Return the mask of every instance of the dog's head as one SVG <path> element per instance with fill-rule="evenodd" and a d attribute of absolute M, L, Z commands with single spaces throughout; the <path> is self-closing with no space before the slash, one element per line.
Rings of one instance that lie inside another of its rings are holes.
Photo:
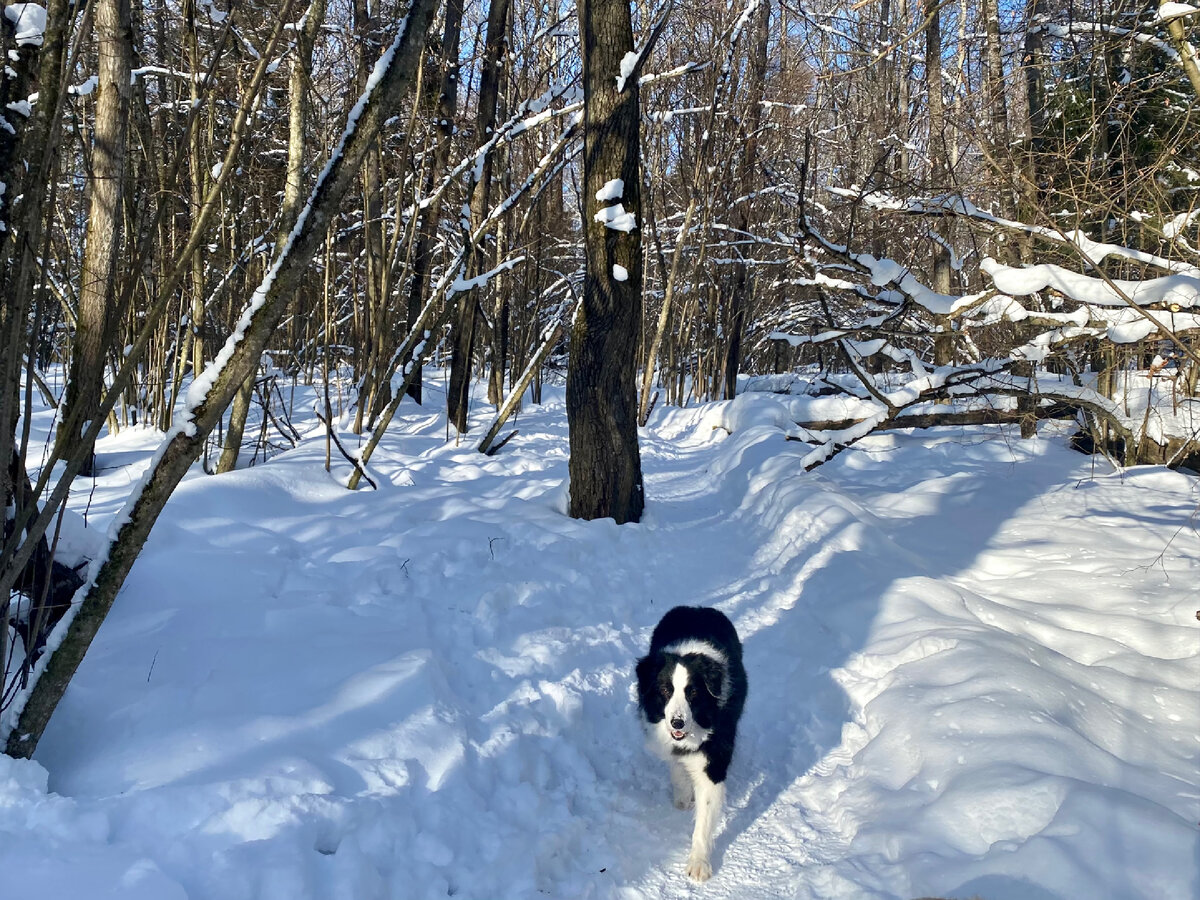
<path fill-rule="evenodd" d="M 725 697 L 725 669 L 718 661 L 699 653 L 676 654 L 668 652 L 661 652 L 642 658 L 637 665 L 638 686 L 641 705 L 650 724 L 661 728 L 668 739 L 681 749 L 695 750 L 708 738 Z"/>

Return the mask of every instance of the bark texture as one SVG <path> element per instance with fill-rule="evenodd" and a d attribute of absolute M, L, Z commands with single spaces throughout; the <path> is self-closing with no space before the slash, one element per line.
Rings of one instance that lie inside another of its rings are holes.
<path fill-rule="evenodd" d="M 459 59 L 463 0 L 447 0 L 443 18 L 442 55 L 443 73 L 437 108 L 437 142 L 433 151 L 433 161 L 427 170 L 422 193 L 428 197 L 447 165 L 455 128 L 459 80 Z M 429 290 L 440 204 L 440 200 L 432 203 L 422 211 L 413 258 L 413 270 L 407 306 L 409 328 L 418 320 L 424 307 Z M 418 365 L 413 374 L 407 394 L 419 405 L 422 401 L 422 371 Z M 403 361 L 407 364 L 411 361 L 406 357 Z"/>
<path fill-rule="evenodd" d="M 120 248 L 122 191 L 131 90 L 132 31 L 129 0 L 97 0 L 94 27 L 98 52 L 98 80 L 92 153 L 92 184 L 79 296 L 77 328 L 60 439 L 73 443 L 81 438 L 80 426 L 95 417 L 100 404 L 105 356 L 111 339 L 112 321 L 115 317 L 115 261 Z M 84 474 L 91 474 L 91 454 L 84 466 Z"/>
<path fill-rule="evenodd" d="M 582 307 L 572 323 L 566 396 L 569 432 L 570 516 L 587 519 L 611 517 L 619 523 L 638 521 L 645 506 L 637 434 L 636 356 L 642 304 L 641 197 L 639 91 L 635 72 L 618 91 L 623 59 L 634 49 L 628 0 L 584 0 L 579 5 L 585 103 L 584 200 L 586 271 Z M 627 231 L 609 226 L 618 206 L 635 219 L 635 227 Z M 623 182 L 620 198 L 597 199 L 616 178 Z M 625 269 L 623 281 L 614 275 L 614 265 Z"/>
<path fill-rule="evenodd" d="M 474 290 L 459 294 L 458 313 L 452 344 L 452 355 L 447 402 L 449 419 L 461 435 L 468 430 L 469 398 L 472 365 L 479 306 L 478 292 Z M 502 62 L 510 0 L 493 0 L 490 4 L 478 104 L 476 131 L 476 143 L 481 146 L 491 140 L 496 121 Z M 475 231 L 488 214 L 493 165 L 493 153 L 487 152 L 478 168 L 478 178 L 473 184 L 470 199 L 471 232 Z M 468 278 L 474 277 L 485 269 L 483 244 L 471 252 L 468 264 Z"/>

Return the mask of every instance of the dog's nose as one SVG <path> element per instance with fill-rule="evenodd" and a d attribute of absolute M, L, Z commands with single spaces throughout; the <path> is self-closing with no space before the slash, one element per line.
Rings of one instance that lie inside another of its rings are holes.
<path fill-rule="evenodd" d="M 675 730 L 682 730 L 685 724 L 685 720 L 681 717 L 673 717 L 670 721 L 671 727 Z"/>

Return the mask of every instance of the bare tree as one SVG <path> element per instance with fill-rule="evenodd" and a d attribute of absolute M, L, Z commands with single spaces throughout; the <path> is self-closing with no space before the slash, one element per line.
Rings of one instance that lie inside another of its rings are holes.
<path fill-rule="evenodd" d="M 567 390 L 567 407 L 570 442 L 570 515 L 581 519 L 613 517 L 619 524 L 639 520 L 645 503 L 637 437 L 637 404 L 635 368 L 642 285 L 640 125 L 638 58 L 634 51 L 630 8 L 627 0 L 580 0 L 579 9 L 585 110 L 583 179 L 586 270 L 582 305 L 572 324 Z"/>
<path fill-rule="evenodd" d="M 326 0 L 312 0 L 297 31 L 289 79 L 289 121 L 285 186 L 278 219 L 279 226 L 276 235 L 276 245 L 283 247 L 301 209 L 307 128 L 309 115 L 309 96 L 314 44 L 318 30 L 325 20 Z M 224 447 L 217 466 L 217 473 L 232 471 L 236 466 L 253 393 L 257 369 L 257 365 L 243 383 L 233 400 Z"/>
<path fill-rule="evenodd" d="M 448 418 L 460 434 L 468 431 L 469 396 L 473 354 L 479 305 L 478 291 L 468 291 L 459 295 L 459 306 L 452 339 L 452 354 L 447 401 Z M 507 23 L 510 0 L 490 0 L 479 90 L 476 130 L 476 141 L 481 147 L 490 141 L 496 124 L 503 52 L 506 44 Z M 475 231 L 489 212 L 493 164 L 493 153 L 484 154 L 473 175 L 469 201 L 471 230 Z M 483 269 L 484 247 L 473 247 L 469 249 L 468 277 L 476 277 Z"/>
<path fill-rule="evenodd" d="M 205 380 L 188 401 L 186 419 L 171 430 L 139 491 L 130 501 L 122 526 L 116 534 L 61 645 L 55 651 L 29 697 L 6 748 L 11 756 L 30 757 L 51 715 L 100 626 L 172 491 L 199 455 L 207 437 L 254 366 L 284 312 L 286 304 L 325 238 L 325 231 L 338 206 L 357 179 L 358 169 L 377 137 L 385 117 L 412 84 L 436 0 L 415 0 L 395 39 L 375 69 L 373 81 L 349 116 L 341 142 L 315 185 L 285 245 L 278 249 L 273 264 L 243 311 L 241 333 L 232 335 Z"/>
<path fill-rule="evenodd" d="M 60 439 L 72 442 L 80 440 L 79 425 L 94 418 L 100 401 L 106 353 L 119 310 L 114 309 L 115 264 L 121 241 L 121 206 L 131 88 L 132 33 L 129 0 L 97 0 L 94 27 L 99 59 L 99 68 L 95 120 L 93 132 L 91 195 L 80 284 L 76 334 Z M 91 454 L 84 466 L 84 475 L 92 472 Z"/>
<path fill-rule="evenodd" d="M 438 95 L 431 162 L 426 166 L 421 196 L 427 200 L 448 164 L 457 119 L 460 65 L 459 61 L 463 0 L 447 0 L 443 13 L 444 26 L 441 44 L 442 79 Z M 434 253 L 433 245 L 439 219 L 441 192 L 437 198 L 414 212 L 420 218 L 413 254 L 413 266 L 407 304 L 407 317 L 410 325 L 418 320 L 427 298 Z M 413 373 L 409 389 L 410 395 L 419 404 L 422 400 L 422 372 L 418 365 Z"/>

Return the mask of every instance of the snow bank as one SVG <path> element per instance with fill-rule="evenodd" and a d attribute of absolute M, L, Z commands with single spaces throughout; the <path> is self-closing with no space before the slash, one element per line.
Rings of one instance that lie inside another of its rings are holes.
<path fill-rule="evenodd" d="M 0 871 L 4 872 L 4 897 L 52 897 L 64 900 L 110 897 L 126 900 L 186 900 L 187 896 L 178 884 L 166 876 L 154 861 L 108 846 L 111 826 L 106 813 L 47 792 L 47 772 L 36 762 L 0 756 Z"/>

